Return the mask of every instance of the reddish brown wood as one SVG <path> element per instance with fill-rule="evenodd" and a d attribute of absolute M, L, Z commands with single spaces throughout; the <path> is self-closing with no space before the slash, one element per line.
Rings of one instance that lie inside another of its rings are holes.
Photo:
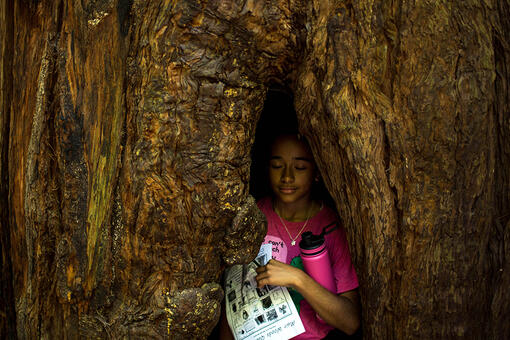
<path fill-rule="evenodd" d="M 366 338 L 510 338 L 510 265 L 510 210 L 509 19 L 509 1 L 389 2 L 365 1 L 122 1 L 1 1 L 1 6 L 0 174 L 2 279 L 0 296 L 12 301 L 0 308 L 0 335 L 16 333 L 19 338 L 134 337 L 205 338 L 218 320 L 223 292 L 218 284 L 223 267 L 253 258 L 265 232 L 264 221 L 249 194 L 250 150 L 267 89 L 276 84 L 292 90 L 301 132 L 309 138 L 323 177 L 345 225 L 360 280 L 363 309 L 363 333 Z"/>

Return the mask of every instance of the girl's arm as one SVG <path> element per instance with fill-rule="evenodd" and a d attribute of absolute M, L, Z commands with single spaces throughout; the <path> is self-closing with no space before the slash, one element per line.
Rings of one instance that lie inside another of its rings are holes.
<path fill-rule="evenodd" d="M 259 288 L 267 284 L 271 285 L 291 287 L 299 292 L 307 301 L 321 318 L 323 320 L 330 325 L 348 334 L 352 334 L 358 329 L 360 322 L 359 313 L 360 315 L 359 299 L 357 290 L 353 290 L 336 295 L 324 288 L 303 271 L 299 269 L 275 260 L 270 260 L 266 266 L 262 266 L 256 269 L 258 274 L 256 278 Z"/>

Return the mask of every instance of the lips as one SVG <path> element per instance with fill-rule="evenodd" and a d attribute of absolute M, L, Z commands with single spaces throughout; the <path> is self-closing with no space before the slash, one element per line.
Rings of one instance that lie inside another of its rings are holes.
<path fill-rule="evenodd" d="M 281 193 L 286 194 L 290 194 L 294 193 L 297 189 L 298 188 L 292 187 L 280 187 L 279 190 Z"/>

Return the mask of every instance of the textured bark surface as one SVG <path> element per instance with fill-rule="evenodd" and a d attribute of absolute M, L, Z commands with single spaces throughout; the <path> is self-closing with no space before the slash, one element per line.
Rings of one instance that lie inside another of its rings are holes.
<path fill-rule="evenodd" d="M 10 106 L 12 94 L 12 48 L 13 30 L 12 11 L 12 3 L 2 2 L 0 4 L 0 124 L 0 257 L 0 270 L 1 274 L 0 279 L 0 317 L 0 337 L 14 338 L 15 334 L 15 304 L 12 277 L 12 269 L 9 226 L 9 194 L 7 156 L 9 141 L 8 135 L 10 116 Z"/>
<path fill-rule="evenodd" d="M 346 227 L 359 278 L 363 309 L 363 331 L 365 338 L 510 338 L 510 156 L 509 71 L 510 13 L 508 1 L 247 1 L 12 1 L 1 0 L 0 176 L 2 276 L 1 280 L 0 334 L 18 338 L 134 337 L 205 338 L 217 322 L 223 293 L 219 283 L 223 266 L 247 261 L 255 255 L 265 231 L 265 221 L 249 194 L 250 150 L 267 89 L 276 83 L 293 91 L 300 129 L 309 138 L 320 169 Z"/>
<path fill-rule="evenodd" d="M 298 76 L 297 105 L 304 128 L 312 141 L 330 190 L 349 231 L 350 242 L 361 279 L 364 334 L 367 338 L 482 338 L 490 334 L 495 338 L 508 338 L 509 298 L 503 287 L 508 283 L 509 226 L 508 138 L 509 134 L 508 95 L 508 3 L 466 2 L 358 2 L 316 7 L 310 27 L 314 28 L 307 38 L 307 52 L 303 74 Z"/>

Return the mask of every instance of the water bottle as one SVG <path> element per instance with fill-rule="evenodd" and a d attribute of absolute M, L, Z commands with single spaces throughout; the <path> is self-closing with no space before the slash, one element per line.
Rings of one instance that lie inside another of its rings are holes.
<path fill-rule="evenodd" d="M 336 228 L 336 222 L 324 227 L 320 235 L 316 235 L 309 231 L 303 233 L 302 238 L 299 244 L 303 265 L 306 273 L 322 286 L 334 294 L 336 294 L 336 286 L 334 280 L 332 268 L 327 250 L 325 244 L 324 236 Z M 334 226 L 333 229 L 329 227 Z"/>

